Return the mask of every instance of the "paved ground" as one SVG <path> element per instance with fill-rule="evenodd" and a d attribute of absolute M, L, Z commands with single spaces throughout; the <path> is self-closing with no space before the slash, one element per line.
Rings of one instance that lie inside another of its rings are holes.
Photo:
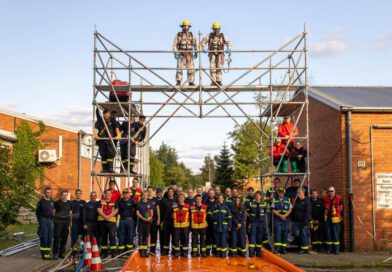
<path fill-rule="evenodd" d="M 338 255 L 317 254 L 317 253 L 306 255 L 300 255 L 295 253 L 291 253 L 280 256 L 308 271 L 383 271 L 392 271 L 392 252 L 373 252 L 371 253 L 342 253 Z M 391 259 L 386 262 L 390 257 Z"/>
<path fill-rule="evenodd" d="M 315 254 L 307 255 L 299 255 L 295 253 L 290 253 L 286 255 L 280 255 L 285 259 L 303 268 L 307 271 L 351 271 L 367 271 L 371 272 L 382 271 L 392 271 L 392 254 L 387 252 L 375 252 L 371 253 L 342 253 L 339 255 Z M 0 271 L 3 272 L 26 271 L 39 272 L 48 271 L 48 266 L 53 265 L 57 262 L 53 261 L 44 261 L 40 259 L 38 247 L 35 247 L 9 257 L 0 257 Z M 120 267 L 124 261 L 114 261 L 110 266 L 110 267 Z M 391 258 L 389 261 L 383 262 L 390 258 Z M 109 264 L 104 267 L 108 268 Z"/>
<path fill-rule="evenodd" d="M 55 261 L 45 261 L 40 258 L 39 247 L 34 247 L 21 252 L 8 257 L 0 257 L 0 272 L 23 272 L 27 271 L 36 272 L 44 272 L 48 271 L 56 266 L 61 260 Z M 109 264 L 105 264 L 104 268 L 110 268 L 121 267 L 126 260 L 115 260 Z M 104 263 L 107 260 L 103 260 Z M 72 269 L 67 269 L 70 271 Z"/>

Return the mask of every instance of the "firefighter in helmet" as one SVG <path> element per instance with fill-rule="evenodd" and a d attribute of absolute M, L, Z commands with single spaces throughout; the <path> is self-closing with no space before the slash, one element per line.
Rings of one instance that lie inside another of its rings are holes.
<path fill-rule="evenodd" d="M 184 20 L 180 26 L 183 30 L 177 34 L 174 40 L 173 45 L 174 56 L 177 62 L 176 85 L 180 87 L 183 75 L 183 66 L 185 65 L 187 69 L 187 74 L 189 86 L 194 86 L 194 77 L 195 73 L 194 66 L 194 61 L 198 56 L 198 42 L 193 33 L 189 31 L 191 25 L 189 20 Z"/>
<path fill-rule="evenodd" d="M 224 62 L 224 53 L 230 54 L 232 46 L 230 41 L 227 36 L 220 32 L 221 26 L 219 22 L 214 22 L 212 26 L 213 31 L 205 37 L 203 39 L 201 42 L 201 47 L 203 48 L 203 52 L 208 54 L 210 62 L 210 74 L 212 82 L 211 86 L 212 85 L 222 85 L 222 69 Z M 204 47 L 208 44 L 208 48 Z M 226 45 L 226 50 L 223 49 Z"/>

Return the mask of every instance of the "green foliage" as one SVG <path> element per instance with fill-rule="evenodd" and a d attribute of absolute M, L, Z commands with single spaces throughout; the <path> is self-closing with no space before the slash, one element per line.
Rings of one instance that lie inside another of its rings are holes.
<path fill-rule="evenodd" d="M 269 142 L 267 138 L 266 140 L 265 134 L 269 135 L 270 128 L 267 125 L 264 131 L 265 133 L 263 137 L 260 130 L 253 124 L 249 120 L 240 126 L 236 126 L 234 130 L 230 134 L 230 136 L 233 140 L 231 147 L 234 153 L 234 179 L 239 180 L 246 179 L 250 179 L 254 178 L 259 177 L 260 173 L 260 149 L 255 142 L 259 143 L 261 136 L 264 141 L 262 151 L 262 157 L 265 158 L 269 153 Z M 263 127 L 264 124 L 257 123 L 259 127 Z M 262 168 L 265 169 L 266 165 Z"/>
<path fill-rule="evenodd" d="M 44 177 L 44 168 L 38 164 L 37 156 L 38 150 L 43 146 L 38 138 L 45 130 L 45 125 L 41 122 L 39 123 L 40 129 L 35 133 L 27 122 L 23 121 L 17 128 L 15 133 L 17 140 L 12 149 L 4 145 L 0 145 L 0 232 L 3 232 L 8 225 L 13 223 L 19 211 L 20 207 L 27 205 L 35 187 L 35 179 Z"/>
<path fill-rule="evenodd" d="M 150 149 L 150 161 L 149 159 L 150 165 L 150 185 L 154 187 L 160 187 L 164 185 L 163 180 L 164 168 L 164 164 L 158 158 L 157 152 Z"/>
<path fill-rule="evenodd" d="M 169 185 L 171 180 L 175 180 L 178 186 L 188 187 L 194 184 L 195 179 L 190 169 L 186 167 L 184 163 L 178 161 L 178 157 L 177 152 L 174 148 L 164 143 L 162 143 L 157 151 L 151 151 L 150 156 L 150 170 L 151 186 L 157 186 L 157 184 L 164 187 Z M 157 183 L 159 179 L 161 182 Z"/>
<path fill-rule="evenodd" d="M 233 182 L 233 163 L 231 157 L 231 155 L 227 146 L 225 142 L 219 154 L 215 159 L 216 163 L 216 176 L 214 184 L 216 185 L 220 185 L 225 188 L 229 187 L 233 187 L 234 183 Z"/>

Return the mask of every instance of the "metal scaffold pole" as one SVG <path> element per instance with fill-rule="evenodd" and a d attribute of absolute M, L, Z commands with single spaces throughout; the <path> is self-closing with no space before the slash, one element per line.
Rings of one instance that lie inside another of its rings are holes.
<path fill-rule="evenodd" d="M 303 142 L 309 155 L 308 87 L 306 29 L 275 50 L 232 50 L 230 54 L 251 55 L 251 64 L 231 66 L 225 68 L 228 84 L 220 85 L 209 75 L 214 68 L 204 65 L 205 56 L 201 47 L 187 51 L 178 51 L 185 54 L 198 54 L 199 59 L 195 67 L 180 69 L 184 71 L 191 70 L 198 74 L 197 86 L 186 86 L 187 80 L 180 87 L 173 83 L 174 75 L 179 69 L 176 65 L 170 66 L 165 65 L 159 66 L 160 61 L 148 66 L 142 56 L 151 55 L 173 56 L 173 50 L 126 50 L 97 31 L 94 32 L 93 95 L 93 128 L 103 110 L 117 111 L 120 122 L 128 122 L 128 131 L 118 140 L 128 144 L 127 161 L 117 150 L 117 142 L 110 136 L 104 139 L 111 143 L 116 151 L 116 163 L 122 171 L 113 173 L 98 173 L 97 164 L 99 158 L 96 145 L 92 147 L 92 167 L 91 189 L 94 190 L 94 180 L 98 181 L 100 177 L 111 178 L 125 178 L 128 188 L 133 177 L 141 177 L 143 186 L 147 186 L 149 181 L 149 168 L 148 159 L 150 139 L 155 137 L 170 120 L 181 118 L 185 119 L 200 118 L 231 119 L 239 128 L 244 120 L 256 128 L 260 136 L 252 136 L 244 129 L 243 131 L 258 148 L 260 164 L 260 184 L 264 190 L 264 178 L 285 177 L 289 178 L 302 177 L 302 184 L 309 179 L 310 173 L 309 167 L 306 172 L 282 173 L 278 171 L 283 158 L 280 158 L 278 164 L 274 166 L 273 151 L 274 142 L 277 137 L 276 128 L 286 114 L 294 116 L 294 127 L 299 126 L 299 120 L 305 120 L 304 131 L 293 137 L 294 129 L 289 132 L 289 137 Z M 132 115 L 146 115 L 146 121 L 141 129 L 145 129 L 147 136 L 143 143 L 137 146 L 136 158 L 132 158 L 130 147 L 139 134 L 131 131 Z M 129 167 L 125 168 L 124 164 L 134 160 L 137 164 L 138 174 L 131 174 Z M 115 85 L 113 79 L 128 78 L 126 85 Z M 129 92 L 129 101 L 120 101 L 119 94 Z M 215 85 L 207 85 L 203 77 L 212 81 Z M 198 36 L 199 45 L 202 37 L 199 31 Z M 216 54 L 224 54 L 219 49 Z M 269 155 L 263 152 L 270 149 Z M 288 149 L 286 144 L 284 152 Z"/>

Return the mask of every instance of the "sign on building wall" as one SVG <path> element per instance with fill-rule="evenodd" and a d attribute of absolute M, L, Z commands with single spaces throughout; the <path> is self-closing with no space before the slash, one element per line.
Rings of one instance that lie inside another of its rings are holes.
<path fill-rule="evenodd" d="M 376 190 L 377 208 L 382 209 L 392 209 L 392 173 L 376 173 Z"/>

